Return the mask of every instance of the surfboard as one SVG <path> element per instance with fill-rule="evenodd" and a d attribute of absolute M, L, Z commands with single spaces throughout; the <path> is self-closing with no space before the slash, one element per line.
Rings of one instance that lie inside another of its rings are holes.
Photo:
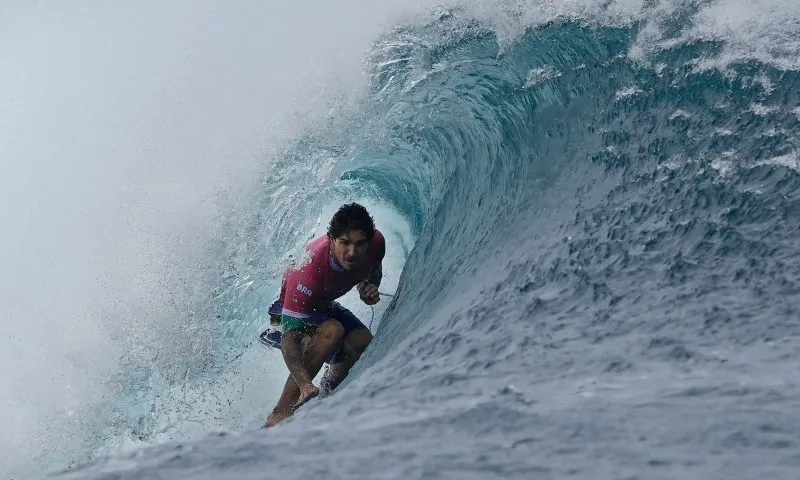
<path fill-rule="evenodd" d="M 281 332 L 277 328 L 269 327 L 263 332 L 259 336 L 259 341 L 263 344 L 269 347 L 280 349 L 281 347 Z"/>

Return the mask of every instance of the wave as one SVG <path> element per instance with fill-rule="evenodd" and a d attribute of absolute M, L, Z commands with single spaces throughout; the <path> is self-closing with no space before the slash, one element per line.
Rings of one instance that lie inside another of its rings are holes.
<path fill-rule="evenodd" d="M 378 478 L 471 476 L 486 478 L 530 475 L 610 477 L 680 471 L 699 478 L 737 478 L 763 472 L 789 477 L 798 428 L 792 414 L 798 385 L 789 371 L 800 333 L 797 310 L 800 281 L 795 238 L 800 215 L 797 134 L 800 130 L 797 8 L 785 2 L 762 2 L 767 10 L 745 9 L 740 1 L 656 4 L 642 20 L 615 4 L 581 15 L 553 15 L 507 8 L 494 19 L 471 10 L 440 10 L 426 21 L 400 25 L 377 39 L 366 63 L 370 88 L 355 105 L 345 106 L 296 140 L 276 159 L 247 215 L 229 223 L 214 255 L 221 259 L 214 299 L 202 303 L 212 347 L 190 357 L 173 384 L 210 381 L 211 407 L 240 394 L 225 383 L 250 362 L 243 384 L 256 381 L 264 348 L 252 343 L 277 286 L 281 265 L 321 228 L 332 211 L 345 199 L 363 199 L 389 231 L 396 297 L 382 307 L 374 343 L 339 392 L 269 434 L 257 433 L 208 438 L 190 447 L 168 445 L 139 454 L 131 465 L 112 459 L 61 476 L 189 475 L 198 464 L 208 466 L 208 476 L 269 470 L 282 478 L 309 474 L 296 466 L 307 457 L 291 445 L 303 443 L 321 454 L 312 470 Z M 147 400 L 129 394 L 146 382 L 129 374 L 143 371 L 138 363 L 124 374 L 119 394 L 133 405 L 159 405 L 151 388 Z M 208 416 L 191 399 L 170 425 Z M 141 435 L 146 442 L 158 437 L 164 414 Z M 504 32 L 500 25 L 510 17 L 525 28 Z M 243 428 L 256 417 L 250 410 L 236 417 Z M 610 11 L 615 22 L 598 20 Z"/>

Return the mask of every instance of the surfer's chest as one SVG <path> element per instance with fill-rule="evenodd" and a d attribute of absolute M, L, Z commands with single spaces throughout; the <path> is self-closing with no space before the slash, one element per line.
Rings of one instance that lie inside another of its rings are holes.
<path fill-rule="evenodd" d="M 329 298 L 337 298 L 344 295 L 351 289 L 366 278 L 368 270 L 363 268 L 353 272 L 345 272 L 329 271 L 325 278 L 324 290 Z"/>

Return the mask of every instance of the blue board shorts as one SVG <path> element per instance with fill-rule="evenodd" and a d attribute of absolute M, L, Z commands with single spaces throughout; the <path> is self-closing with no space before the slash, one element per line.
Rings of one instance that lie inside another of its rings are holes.
<path fill-rule="evenodd" d="M 327 311 L 315 312 L 303 321 L 314 329 L 329 319 L 334 319 L 340 322 L 344 328 L 344 337 L 355 331 L 367 328 L 355 315 L 346 308 L 336 302 L 332 302 Z M 262 343 L 275 348 L 281 349 L 281 331 L 276 328 L 269 328 L 259 336 Z M 268 311 L 271 321 L 272 327 L 277 327 L 280 323 L 280 319 L 283 307 L 281 301 L 277 300 L 270 307 Z M 326 363 L 331 364 L 337 363 L 342 360 L 340 357 L 341 343 L 329 357 Z"/>

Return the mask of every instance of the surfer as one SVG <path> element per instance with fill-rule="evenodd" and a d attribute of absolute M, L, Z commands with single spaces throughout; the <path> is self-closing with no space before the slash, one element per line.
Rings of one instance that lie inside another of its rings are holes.
<path fill-rule="evenodd" d="M 376 229 L 372 218 L 362 205 L 351 203 L 342 206 L 332 217 L 326 235 L 317 238 L 306 247 L 307 255 L 303 264 L 286 270 L 278 298 L 269 309 L 272 325 L 281 324 L 281 331 L 270 329 L 261 334 L 262 341 L 273 346 L 280 346 L 284 360 L 290 372 L 276 406 L 268 416 L 265 427 L 271 427 L 285 419 L 306 402 L 320 394 L 320 389 L 311 383 L 326 361 L 330 366 L 320 384 L 327 391 L 334 389 L 346 376 L 372 340 L 372 333 L 355 315 L 335 301 L 356 286 L 361 300 L 368 305 L 374 305 L 380 300 L 378 290 L 382 276 L 382 261 L 385 254 L 385 240 L 381 232 Z"/>

